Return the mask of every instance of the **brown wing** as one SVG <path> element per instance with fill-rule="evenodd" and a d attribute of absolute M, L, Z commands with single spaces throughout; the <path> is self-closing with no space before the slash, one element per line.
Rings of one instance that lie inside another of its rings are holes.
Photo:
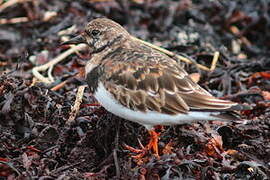
<path fill-rule="evenodd" d="M 230 101 L 221 100 L 214 97 L 194 82 L 192 80 L 184 70 L 174 61 L 168 58 L 158 57 L 162 59 L 148 58 L 144 58 L 141 54 L 141 57 L 135 61 L 134 60 L 122 62 L 109 60 L 104 63 L 104 69 L 106 76 L 102 80 L 107 90 L 112 93 L 115 98 L 123 105 L 134 110 L 149 111 L 147 110 L 154 111 L 170 114 L 186 113 L 192 109 L 213 110 L 221 110 L 229 108 L 237 104 Z"/>

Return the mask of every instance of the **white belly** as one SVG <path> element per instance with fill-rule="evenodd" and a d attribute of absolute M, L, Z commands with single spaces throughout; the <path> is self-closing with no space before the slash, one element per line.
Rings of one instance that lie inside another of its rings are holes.
<path fill-rule="evenodd" d="M 153 126 L 158 125 L 168 125 L 179 124 L 188 123 L 201 120 L 217 120 L 219 119 L 212 116 L 210 116 L 210 112 L 198 112 L 192 111 L 187 114 L 182 114 L 172 115 L 164 114 L 154 111 L 149 111 L 145 112 L 137 111 L 132 110 L 125 107 L 116 101 L 114 97 L 105 89 L 104 85 L 100 82 L 99 82 L 97 90 L 94 95 L 95 97 L 102 106 L 108 111 L 118 116 L 131 121 L 139 123 L 143 125 L 148 129 L 151 129 Z"/>

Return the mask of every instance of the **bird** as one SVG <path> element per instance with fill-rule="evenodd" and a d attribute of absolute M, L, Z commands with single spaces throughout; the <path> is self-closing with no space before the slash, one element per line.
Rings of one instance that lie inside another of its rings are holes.
<path fill-rule="evenodd" d="M 126 145 L 126 147 L 132 151 L 138 153 L 137 158 L 142 157 L 151 150 L 155 156 L 159 157 L 158 142 L 158 138 L 161 133 L 156 132 L 154 127 L 158 125 L 166 126 L 190 123 L 198 121 L 220 120 L 224 120 L 224 117 L 217 115 L 219 112 L 239 110 L 240 104 L 227 100 L 223 100 L 215 97 L 191 79 L 189 75 L 178 62 L 166 55 L 140 42 L 133 39 L 126 29 L 116 22 L 107 18 L 96 18 L 89 22 L 80 34 L 63 43 L 63 45 L 72 44 L 86 44 L 90 50 L 91 56 L 90 60 L 87 60 L 85 67 L 85 78 L 91 92 L 98 102 L 108 111 L 121 118 L 141 124 L 148 130 L 150 137 L 149 145 L 143 146 L 141 144 L 141 149 L 136 149 Z"/>

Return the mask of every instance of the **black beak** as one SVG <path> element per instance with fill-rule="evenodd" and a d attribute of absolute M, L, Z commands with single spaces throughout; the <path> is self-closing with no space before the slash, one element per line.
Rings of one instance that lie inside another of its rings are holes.
<path fill-rule="evenodd" d="M 60 44 L 63 45 L 74 44 L 87 43 L 85 39 L 82 35 L 79 35 L 69 40 L 62 43 Z"/>

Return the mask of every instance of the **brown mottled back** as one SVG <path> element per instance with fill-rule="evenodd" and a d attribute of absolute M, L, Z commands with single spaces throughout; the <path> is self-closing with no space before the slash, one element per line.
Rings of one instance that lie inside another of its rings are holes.
<path fill-rule="evenodd" d="M 107 73 L 102 76 L 101 79 L 104 83 L 108 91 L 112 93 L 115 98 L 123 105 L 134 110 L 149 111 L 155 111 L 170 114 L 186 113 L 191 110 L 199 109 L 208 110 L 220 110 L 227 109 L 236 104 L 229 101 L 221 100 L 214 97 L 194 82 L 192 80 L 188 75 L 174 60 L 147 47 L 136 42 L 132 42 L 131 48 L 121 47 L 110 53 L 102 63 Z M 119 57 L 123 61 L 116 61 Z"/>

